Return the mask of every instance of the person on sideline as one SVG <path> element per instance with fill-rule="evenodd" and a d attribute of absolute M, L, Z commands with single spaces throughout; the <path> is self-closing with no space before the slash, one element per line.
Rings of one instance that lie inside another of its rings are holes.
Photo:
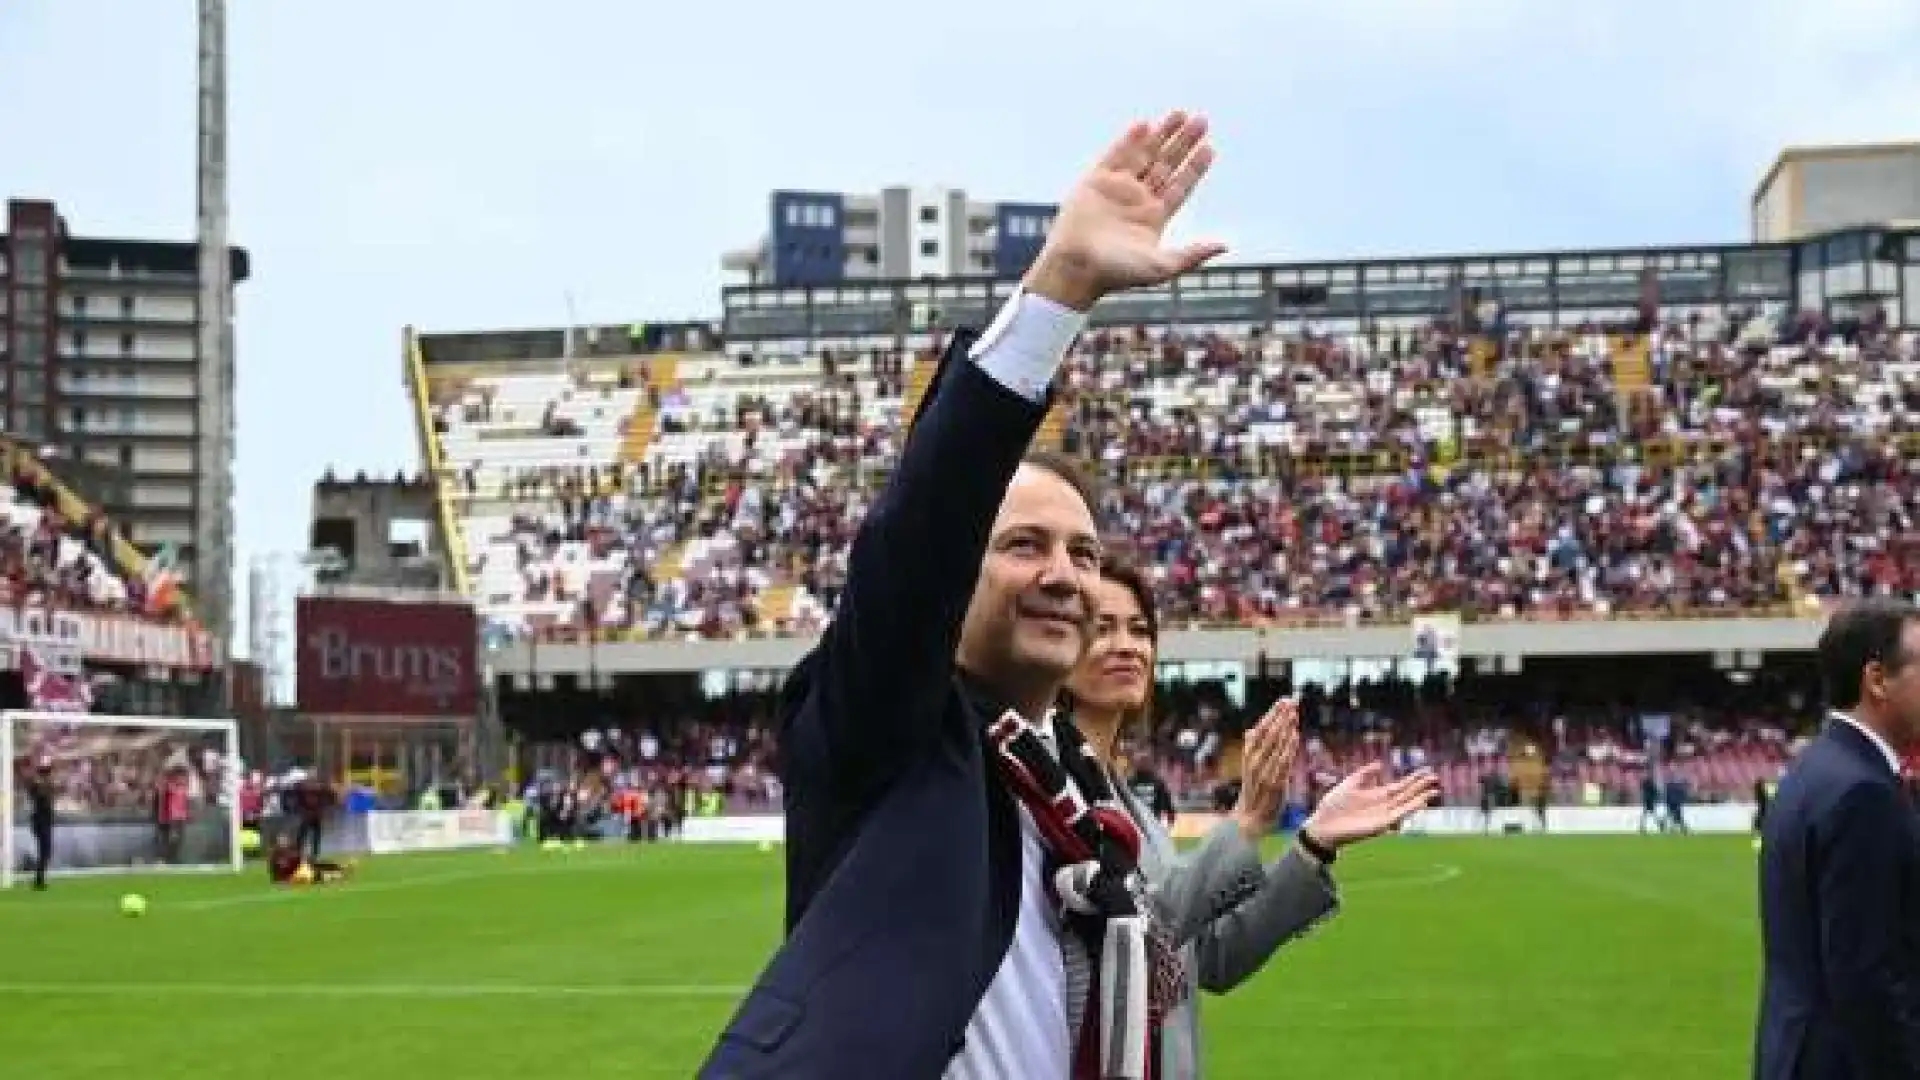
<path fill-rule="evenodd" d="M 1902 757 L 1920 748 L 1920 611 L 1907 602 L 1872 598 L 1834 613 L 1817 643 L 1818 659 L 1832 714 L 1829 723 L 1790 766 L 1765 817 L 1759 874 L 1764 973 L 1755 1047 L 1755 1080 L 1885 1080 L 1920 1076 L 1920 937 L 1912 915 L 1920 901 L 1920 824 L 1899 778 Z"/>
<path fill-rule="evenodd" d="M 35 846 L 33 890 L 45 892 L 53 856 L 53 838 L 55 822 L 55 797 L 54 764 L 50 757 L 42 756 L 37 760 L 33 774 L 27 779 L 26 790 L 29 830 Z M 5 762 L 5 767 L 11 767 L 11 762 Z"/>
<path fill-rule="evenodd" d="M 1109 293 L 1166 282 L 1224 251 L 1217 243 L 1164 248 L 1161 234 L 1213 161 L 1204 119 L 1179 113 L 1128 128 L 1065 198 L 1037 258 L 983 336 L 956 332 L 935 372 L 894 471 L 857 529 L 841 599 L 828 629 L 783 686 L 779 741 L 786 800 L 786 937 L 722 1033 L 699 1075 L 705 1079 L 1138 1080 L 1150 1076 L 1145 1039 L 1155 1003 L 1148 973 L 1175 961 L 1149 939 L 1136 890 L 1138 834 L 1122 813 L 1093 808 L 1065 772 L 1053 704 L 1088 643 L 1086 592 L 1097 579 L 1100 548 L 1089 494 L 1068 463 L 1026 455 L 1050 405 L 1057 372 L 1093 305 Z"/>
<path fill-rule="evenodd" d="M 1337 911 L 1338 897 L 1330 871 L 1340 848 L 1395 828 L 1439 794 L 1437 778 L 1425 769 L 1383 785 L 1378 765 L 1363 766 L 1331 788 L 1280 858 L 1263 867 L 1259 844 L 1275 829 L 1290 783 L 1299 743 L 1297 705 L 1282 699 L 1246 735 L 1240 795 L 1232 813 L 1192 849 L 1182 854 L 1154 816 L 1124 785 L 1115 784 L 1122 803 L 1145 837 L 1139 865 L 1160 919 L 1186 958 L 1187 984 L 1159 1027 L 1156 1080 L 1191 1080 L 1202 1075 L 1197 990 L 1227 993 L 1260 970 L 1279 948 Z M 1098 766 L 1117 778 L 1116 748 L 1122 735 L 1143 725 L 1151 702 L 1159 629 L 1151 591 L 1135 568 L 1107 557 L 1091 596 L 1094 618 L 1091 648 L 1067 684 L 1073 722 Z"/>

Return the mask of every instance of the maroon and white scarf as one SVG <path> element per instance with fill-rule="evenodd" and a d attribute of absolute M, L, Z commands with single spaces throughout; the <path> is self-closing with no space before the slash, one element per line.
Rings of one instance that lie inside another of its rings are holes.
<path fill-rule="evenodd" d="M 1185 964 L 1169 936 L 1155 924 L 1138 868 L 1141 833 L 1118 800 L 1106 770 L 1070 723 L 1053 725 L 1060 751 L 1056 754 L 1041 730 L 1010 709 L 987 730 L 1003 780 L 1028 810 L 1053 861 L 1048 874 L 1067 932 L 1062 943 L 1068 977 L 1070 1035 L 1073 1039 L 1073 1080 L 1152 1080 L 1157 1070 L 1158 1030 L 1164 1017 L 1186 991 Z"/>

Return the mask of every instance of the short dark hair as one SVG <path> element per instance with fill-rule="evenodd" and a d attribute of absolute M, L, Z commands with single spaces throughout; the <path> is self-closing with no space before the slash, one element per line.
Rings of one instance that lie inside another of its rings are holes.
<path fill-rule="evenodd" d="M 1024 453 L 1021 464 L 1048 472 L 1072 487 L 1083 500 L 1090 512 L 1097 513 L 1099 508 L 1099 492 L 1097 483 L 1076 458 L 1061 452 L 1043 449 L 1034 449 Z"/>
<path fill-rule="evenodd" d="M 1830 708 L 1849 711 L 1860 704 L 1863 678 L 1868 664 L 1879 663 L 1891 674 L 1913 659 L 1903 648 L 1903 632 L 1909 623 L 1920 620 L 1920 610 L 1909 603 L 1888 598 L 1872 598 L 1849 604 L 1831 616 L 1819 639 L 1816 651 Z"/>

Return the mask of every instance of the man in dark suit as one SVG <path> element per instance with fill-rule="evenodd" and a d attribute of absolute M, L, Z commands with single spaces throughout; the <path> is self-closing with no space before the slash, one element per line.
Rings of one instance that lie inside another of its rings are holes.
<path fill-rule="evenodd" d="M 1798 756 L 1781 785 L 1764 821 L 1760 882 L 1765 972 L 1756 1041 L 1755 1080 L 1885 1080 L 1920 1077 L 1920 925 L 1913 916 L 1920 899 L 1920 827 L 1898 777 L 1901 756 L 1920 744 L 1920 610 L 1893 600 L 1870 600 L 1834 614 L 1819 641 L 1818 656 L 1833 713 L 1824 731 Z"/>
<path fill-rule="evenodd" d="M 1164 249 L 1162 231 L 1212 162 L 1204 120 L 1175 112 L 1158 125 L 1134 124 L 1064 200 L 1040 255 L 984 336 L 960 332 L 947 349 L 893 475 L 858 529 L 838 610 L 819 645 L 795 668 L 783 692 L 781 747 L 787 826 L 787 937 L 728 1025 L 700 1074 L 703 1078 L 1065 1080 L 1075 1075 L 1061 921 L 1029 790 L 1009 790 L 1006 746 L 987 737 L 987 726 L 1023 722 L 1053 747 L 1052 704 L 1090 640 L 1086 591 L 1097 578 L 1100 549 L 1088 492 L 1064 462 L 1023 459 L 1050 405 L 1050 385 L 1089 309 L 1105 294 L 1166 281 L 1221 253 L 1219 244 Z"/>

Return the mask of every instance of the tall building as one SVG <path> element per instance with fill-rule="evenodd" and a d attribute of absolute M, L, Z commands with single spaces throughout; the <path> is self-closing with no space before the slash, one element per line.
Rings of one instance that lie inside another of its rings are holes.
<path fill-rule="evenodd" d="M 201 371 L 197 327 L 198 254 L 195 244 L 75 237 L 53 202 L 12 199 L 0 248 L 0 428 L 22 445 L 38 447 L 57 475 L 119 524 L 130 541 L 148 555 L 170 545 L 189 591 L 200 579 L 196 534 L 204 509 L 199 506 Z M 248 255 L 238 248 L 230 250 L 231 282 L 247 278 Z"/>
<path fill-rule="evenodd" d="M 1056 204 L 971 201 L 961 189 L 894 186 L 868 195 L 780 190 L 769 196 L 767 231 L 755 248 L 724 255 L 721 266 L 733 285 L 831 285 L 846 281 L 940 278 L 963 276 L 1018 277 L 1035 256 L 1056 212 Z"/>

